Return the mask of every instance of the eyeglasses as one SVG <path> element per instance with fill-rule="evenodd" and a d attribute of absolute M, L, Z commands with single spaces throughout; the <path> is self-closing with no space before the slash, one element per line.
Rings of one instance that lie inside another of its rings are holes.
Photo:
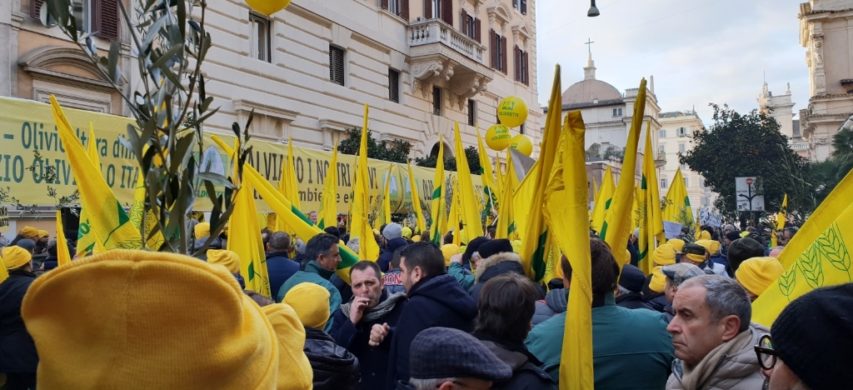
<path fill-rule="evenodd" d="M 779 353 L 773 349 L 770 335 L 764 335 L 759 339 L 759 343 L 754 347 L 759 365 L 764 369 L 769 370 L 774 367 Z"/>

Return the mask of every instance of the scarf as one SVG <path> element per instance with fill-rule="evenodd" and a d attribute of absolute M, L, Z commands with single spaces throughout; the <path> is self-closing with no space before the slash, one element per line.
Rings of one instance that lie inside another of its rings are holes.
<path fill-rule="evenodd" d="M 747 329 L 734 338 L 712 350 L 693 368 L 683 367 L 683 374 L 681 378 L 681 383 L 684 389 L 695 389 L 704 388 L 708 380 L 715 375 L 721 363 L 730 357 L 737 354 L 744 349 L 746 345 L 752 342 L 753 336 L 751 330 Z"/>
<path fill-rule="evenodd" d="M 399 301 L 406 299 L 406 293 L 399 293 L 387 297 L 386 299 L 379 302 L 375 307 L 366 309 L 361 321 L 365 322 L 371 322 L 380 319 L 392 311 L 396 306 Z M 353 301 L 351 301 L 341 305 L 340 309 L 346 318 L 350 319 L 350 309 Z"/>

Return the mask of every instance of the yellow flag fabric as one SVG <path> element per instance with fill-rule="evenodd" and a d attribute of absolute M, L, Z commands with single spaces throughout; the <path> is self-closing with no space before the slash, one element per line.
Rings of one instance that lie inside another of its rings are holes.
<path fill-rule="evenodd" d="M 103 252 L 103 246 L 98 243 L 92 230 L 90 218 L 88 210 L 90 206 L 83 204 L 81 199 L 81 203 L 76 251 L 76 255 L 81 256 Z M 95 133 L 93 124 L 90 122 L 88 133 L 88 139 L 86 147 L 86 151 L 87 155 L 93 164 L 99 176 L 103 177 L 100 167 L 101 166 L 100 157 L 97 150 Z"/>
<path fill-rule="evenodd" d="M 639 268 L 647 275 L 651 273 L 654 265 L 651 260 L 651 256 L 658 243 L 665 240 L 661 211 L 659 190 L 651 138 L 650 121 L 646 130 L 645 149 L 640 187 L 641 197 L 637 200 L 641 203 L 639 249 Z"/>
<path fill-rule="evenodd" d="M 590 257 L 587 180 L 584 158 L 584 138 L 585 128 L 580 111 L 572 111 L 567 115 L 561 140 L 563 161 L 559 180 L 563 183 L 548 194 L 546 212 L 550 234 L 572 266 L 572 273 L 560 361 L 559 382 L 561 389 L 593 389 L 594 383 L 592 333 L 592 308 L 591 263 Z"/>
<path fill-rule="evenodd" d="M 510 239 L 515 231 L 515 226 L 513 196 L 513 191 L 514 185 L 512 180 L 516 175 L 513 165 L 512 155 L 508 150 L 506 153 L 507 174 L 503 176 L 504 182 L 502 186 L 501 198 L 499 199 L 498 208 L 499 213 L 497 223 L 495 234 L 495 238 L 502 239 Z"/>
<path fill-rule="evenodd" d="M 379 254 L 379 247 L 376 241 L 368 218 L 370 209 L 368 194 L 369 194 L 369 181 L 367 148 L 368 128 L 368 106 L 364 105 L 363 123 L 360 141 L 359 153 L 355 170 L 354 193 L 354 197 L 351 209 L 351 224 L 350 239 L 358 239 L 359 245 L 359 257 L 364 260 L 377 261 Z"/>
<path fill-rule="evenodd" d="M 502 171 L 501 166 L 496 156 L 493 161 L 494 172 L 495 174 L 495 179 L 494 183 L 496 199 L 498 199 L 498 201 L 503 198 L 504 177 Z"/>
<path fill-rule="evenodd" d="M 408 173 L 408 177 L 411 194 L 412 204 L 414 210 L 416 215 L 416 222 L 417 232 L 420 233 L 424 232 L 426 229 L 426 223 L 421 206 L 421 201 L 418 189 L 415 182 L 415 176 L 413 172 L 412 167 L 410 163 L 407 164 Z"/>
<path fill-rule="evenodd" d="M 383 205 L 384 223 L 389 225 L 392 221 L 391 214 L 391 197 L 390 192 L 391 172 L 390 168 L 386 174 L 383 195 Z"/>
<path fill-rule="evenodd" d="M 460 191 L 458 181 L 458 177 L 454 176 L 452 180 L 452 186 L 450 187 L 452 191 L 450 209 L 445 230 L 446 234 L 451 232 L 453 239 L 452 243 L 458 246 L 462 243 L 462 234 L 459 230 L 459 226 L 462 219 L 460 210 L 461 206 Z"/>
<path fill-rule="evenodd" d="M 853 205 L 850 201 L 853 197 L 853 171 L 850 171 L 805 223 L 780 255 L 780 261 L 784 259 L 785 272 L 762 293 L 752 305 L 753 321 L 769 327 L 788 303 L 801 296 L 817 288 L 853 282 L 853 272 L 851 272 L 851 250 L 853 250 Z M 796 250 L 802 246 L 806 247 L 802 250 Z M 821 232 L 814 236 L 815 231 Z M 842 211 L 829 213 L 836 210 Z"/>
<path fill-rule="evenodd" d="M 595 199 L 591 226 L 594 231 L 600 232 L 606 216 L 606 212 L 611 204 L 613 194 L 615 190 L 611 167 L 607 166 L 604 174 L 603 179 L 598 195 Z"/>
<path fill-rule="evenodd" d="M 527 210 L 531 207 L 536 190 L 536 186 L 538 182 L 540 164 L 536 162 L 513 191 L 513 208 L 516 210 Z M 524 215 L 520 215 L 513 220 L 518 236 L 522 238 L 526 237 L 527 225 L 528 220 Z"/>
<path fill-rule="evenodd" d="M 545 246 L 547 238 L 547 228 L 544 223 L 543 210 L 545 195 L 552 170 L 557 158 L 561 125 L 561 115 L 562 111 L 560 66 L 556 65 L 543 136 L 540 145 L 540 151 L 537 163 L 539 171 L 533 194 L 532 202 L 527 204 L 522 210 L 529 210 L 524 235 L 522 239 L 522 247 L 520 255 L 527 275 L 537 281 L 543 279 L 546 266 L 545 259 Z"/>
<path fill-rule="evenodd" d="M 641 79 L 638 95 L 634 107 L 631 126 L 626 145 L 622 169 L 619 181 L 614 194 L 611 208 L 608 213 L 599 235 L 612 248 L 614 257 L 621 266 L 629 262 L 630 258 L 625 249 L 627 245 L 628 238 L 631 233 L 631 216 L 634 193 L 634 189 L 638 142 L 645 111 L 646 95 L 646 79 Z"/>
<path fill-rule="evenodd" d="M 640 187 L 640 183 L 636 182 L 634 184 L 634 199 L 632 209 L 632 231 L 640 228 L 644 204 L 641 200 L 643 199 L 643 193 Z"/>
<path fill-rule="evenodd" d="M 675 174 L 665 199 L 665 205 L 662 214 L 662 220 L 681 224 L 686 227 L 693 224 L 694 221 L 692 208 L 690 202 L 686 189 L 683 176 L 679 167 Z"/>
<path fill-rule="evenodd" d="M 57 262 L 57 266 L 62 266 L 71 263 L 71 257 L 64 231 L 64 226 L 62 218 L 61 211 L 57 209 L 56 214 L 56 240 Z M 6 267 L 0 267 L 1 269 Z"/>
<path fill-rule="evenodd" d="M 7 268 L 4 265 L 0 264 L 0 283 L 1 283 L 6 280 L 9 276 Z M 2 262 L 2 256 L 0 256 L 0 262 Z"/>
<path fill-rule="evenodd" d="M 433 182 L 434 186 L 431 198 L 431 215 L 430 238 L 433 243 L 439 247 L 442 243 L 442 230 L 444 227 L 441 222 L 443 218 L 442 216 L 445 212 L 445 187 L 444 164 L 444 144 L 443 139 L 440 135 L 439 140 L 439 148 L 437 156 L 436 165 Z"/>
<path fill-rule="evenodd" d="M 332 226 L 337 226 L 337 184 L 338 180 L 337 175 L 338 168 L 337 163 L 338 152 L 337 148 L 337 144 L 335 144 L 329 166 L 326 172 L 324 184 L 324 190 L 322 202 L 323 207 L 318 218 L 318 225 L 320 229 Z"/>
<path fill-rule="evenodd" d="M 784 229 L 786 220 L 788 198 L 785 192 L 783 199 L 779 212 L 776 215 L 776 219 L 773 231 L 771 235 L 771 247 L 777 247 L 778 243 L 777 233 L 782 231 Z"/>
<path fill-rule="evenodd" d="M 499 194 L 497 188 L 499 186 L 496 182 L 493 171 L 493 167 L 487 154 L 487 149 L 482 138 L 478 127 L 477 131 L 478 149 L 478 154 L 479 162 L 483 172 L 480 176 L 482 181 L 485 201 L 483 208 L 483 215 L 489 216 L 495 208 L 495 203 L 498 199 Z"/>
<path fill-rule="evenodd" d="M 256 292 L 270 299 L 271 294 L 265 254 L 260 225 L 258 221 L 253 197 L 254 191 L 250 181 L 244 181 L 237 193 L 233 211 L 229 219 L 229 236 L 227 242 L 227 249 L 236 253 L 240 260 L 240 273 L 245 283 L 245 288 Z"/>
<path fill-rule="evenodd" d="M 90 159 L 75 135 L 72 127 L 54 96 L 50 97 L 52 112 L 59 136 L 63 144 L 71 166 L 72 172 L 76 180 L 81 202 L 84 208 L 88 208 L 89 229 L 104 249 L 137 249 L 141 247 L 141 237 L 139 231 L 132 224 L 127 214 L 120 204 L 95 165 Z"/>
<path fill-rule="evenodd" d="M 288 139 L 288 145 L 287 156 L 282 161 L 280 179 L 278 189 L 296 208 L 301 208 L 296 174 L 292 139 Z M 293 228 L 288 226 L 281 220 L 277 217 L 276 222 L 276 231 L 283 231 L 292 232 Z"/>
<path fill-rule="evenodd" d="M 454 188 L 454 192 L 459 191 L 459 197 L 460 203 L 458 206 L 459 214 L 463 223 L 466 237 L 470 239 L 483 236 L 483 226 L 481 218 L 481 207 L 474 189 L 473 181 L 462 141 L 458 121 L 454 125 L 455 152 L 458 186 Z M 490 165 L 483 168 L 490 170 Z"/>

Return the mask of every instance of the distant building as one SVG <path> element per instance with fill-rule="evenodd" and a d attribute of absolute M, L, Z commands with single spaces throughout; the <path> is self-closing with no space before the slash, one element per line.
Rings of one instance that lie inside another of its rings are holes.
<path fill-rule="evenodd" d="M 811 0 L 800 5 L 800 43 L 806 50 L 805 58 L 809 71 L 810 97 L 808 107 L 800 111 L 800 124 L 802 135 L 809 142 L 812 161 L 823 161 L 830 157 L 832 152 L 832 138 L 853 114 L 853 42 L 853 0 Z"/>
<path fill-rule="evenodd" d="M 685 181 L 685 185 L 695 217 L 697 209 L 704 208 L 713 208 L 718 195 L 705 185 L 705 180 L 703 176 L 692 170 L 685 164 L 679 163 L 679 156 L 689 152 L 693 146 L 693 132 L 704 128 L 702 121 L 694 111 L 661 112 L 659 119 L 662 128 L 658 132 L 658 156 L 664 156 L 665 162 L 658 176 L 661 196 L 664 196 L 672 185 L 676 172 L 680 168 Z"/>
<path fill-rule="evenodd" d="M 811 159 L 811 152 L 808 141 L 802 137 L 799 119 L 793 119 L 794 115 L 793 109 L 794 105 L 790 88 L 790 84 L 788 84 L 785 93 L 780 95 L 775 95 L 770 91 L 766 81 L 758 98 L 758 111 L 770 116 L 776 120 L 780 127 L 780 132 L 789 138 L 789 146 L 797 153 L 801 156 L 807 159 Z"/>

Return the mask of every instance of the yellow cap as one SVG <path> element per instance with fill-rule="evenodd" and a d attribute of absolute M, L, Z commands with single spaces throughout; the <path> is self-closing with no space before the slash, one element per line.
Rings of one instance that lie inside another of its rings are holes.
<path fill-rule="evenodd" d="M 208 237 L 210 234 L 210 224 L 206 222 L 201 222 L 197 224 L 196 224 L 193 229 L 194 233 L 194 238 L 197 239 L 205 237 Z"/>
<path fill-rule="evenodd" d="M 26 238 L 32 239 L 35 240 L 39 238 L 39 229 L 35 228 L 31 226 L 24 226 L 19 232 L 18 234 Z"/>
<path fill-rule="evenodd" d="M 2 258 L 6 269 L 13 270 L 22 267 L 30 262 L 32 255 L 28 250 L 18 246 L 9 246 L 2 248 Z"/>
<path fill-rule="evenodd" d="M 48 231 L 46 230 L 39 229 L 38 231 L 37 229 L 37 234 L 38 238 L 49 238 L 50 235 Z"/>
<path fill-rule="evenodd" d="M 693 243 L 699 245 L 705 248 L 706 252 L 711 253 L 712 240 L 708 239 L 701 239 L 696 241 Z"/>
<path fill-rule="evenodd" d="M 404 226 L 401 230 L 401 234 L 403 238 L 410 239 L 412 238 L 412 229 L 407 226 Z"/>
<path fill-rule="evenodd" d="M 411 238 L 412 240 L 412 242 L 420 242 L 422 237 L 421 235 L 416 235 Z"/>
<path fill-rule="evenodd" d="M 458 245 L 452 244 L 445 244 L 440 247 L 442 253 L 444 258 L 445 266 L 449 266 L 451 257 L 457 254 L 461 253 Z"/>
<path fill-rule="evenodd" d="M 676 251 L 677 253 L 681 253 L 685 244 L 684 240 L 676 238 L 672 238 L 667 241 L 667 243 L 671 245 Z"/>
<path fill-rule="evenodd" d="M 304 389 L 311 388 L 313 381 L 313 372 L 309 361 L 303 350 L 305 339 L 305 329 L 294 309 L 283 302 L 265 306 L 261 308 L 274 328 L 279 345 L 280 356 L 278 368 L 279 372 L 277 389 Z"/>
<path fill-rule="evenodd" d="M 780 277 L 784 270 L 780 262 L 775 257 L 753 257 L 742 262 L 735 273 L 736 280 L 748 291 L 755 296 L 760 296 L 767 287 L 774 281 Z"/>
<path fill-rule="evenodd" d="M 705 230 L 701 230 L 699 235 L 698 238 L 700 240 L 711 240 L 712 236 L 711 236 L 710 232 L 709 232 Z"/>
<path fill-rule="evenodd" d="M 211 264 L 218 264 L 226 267 L 232 274 L 236 274 L 240 272 L 240 261 L 239 257 L 235 252 L 228 250 L 219 250 L 213 249 L 206 252 L 207 262 Z"/>
<path fill-rule="evenodd" d="M 656 293 L 663 293 L 666 287 L 666 276 L 662 271 L 662 267 L 659 266 L 654 268 L 650 282 L 649 287 L 650 290 Z"/>
<path fill-rule="evenodd" d="M 317 284 L 308 282 L 303 282 L 294 286 L 285 294 L 283 302 L 291 306 L 297 314 L 299 319 L 306 328 L 319 329 L 323 329 L 328 321 L 330 314 L 329 291 L 325 288 Z"/>
<path fill-rule="evenodd" d="M 654 264 L 659 266 L 675 264 L 676 256 L 676 252 L 672 245 L 668 243 L 664 243 L 656 248 L 652 254 L 651 258 Z"/>
<path fill-rule="evenodd" d="M 38 383 L 40 388 L 84 388 L 92 386 L 96 377 L 97 386 L 107 388 L 274 388 L 283 381 L 302 384 L 311 382 L 312 372 L 306 369 L 305 358 L 291 359 L 302 352 L 305 336 L 293 324 L 295 315 L 284 308 L 275 313 L 279 317 L 274 321 L 249 297 L 243 293 L 233 276 L 221 267 L 215 267 L 190 257 L 168 253 L 133 250 L 113 250 L 62 266 L 37 278 L 30 287 L 23 301 L 21 312 L 39 355 Z"/>

